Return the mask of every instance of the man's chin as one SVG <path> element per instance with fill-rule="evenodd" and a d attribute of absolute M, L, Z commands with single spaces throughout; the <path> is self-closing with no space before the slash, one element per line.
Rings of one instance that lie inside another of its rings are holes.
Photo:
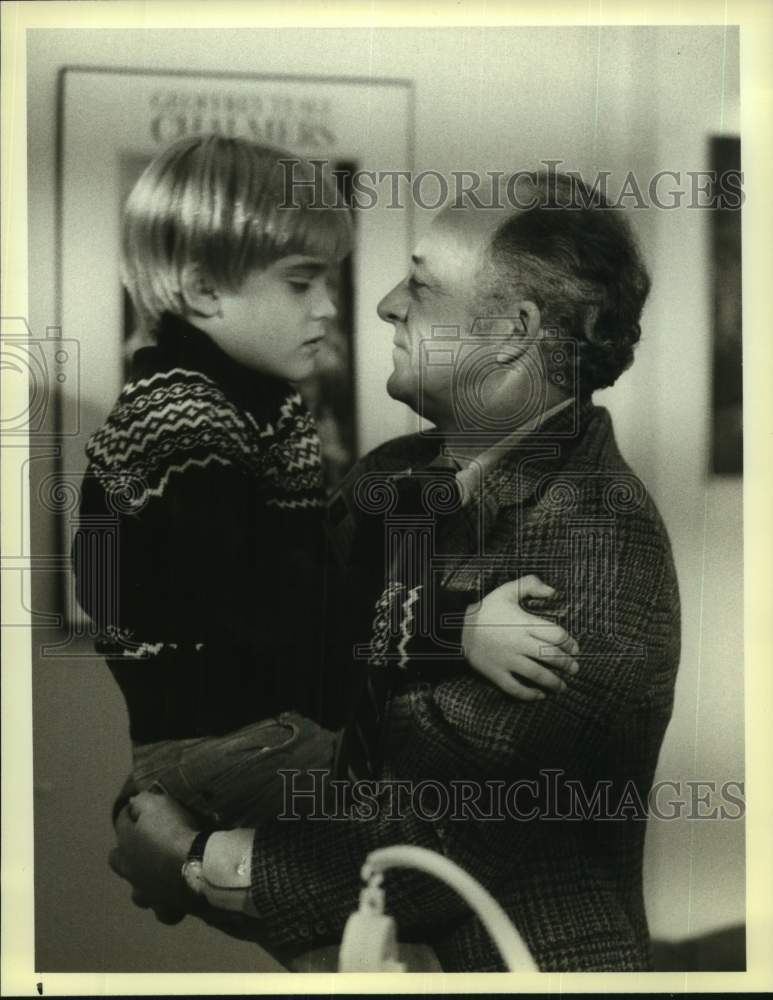
<path fill-rule="evenodd" d="M 415 412 L 419 412 L 418 390 L 416 385 L 402 377 L 398 372 L 393 371 L 388 378 L 386 385 L 387 392 L 390 397 L 411 407 Z"/>

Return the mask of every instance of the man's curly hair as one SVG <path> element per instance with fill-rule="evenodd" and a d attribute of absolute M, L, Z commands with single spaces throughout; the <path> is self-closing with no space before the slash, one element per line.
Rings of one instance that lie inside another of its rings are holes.
<path fill-rule="evenodd" d="M 610 209 L 597 190 L 590 192 L 577 176 L 552 173 L 531 173 L 528 206 L 514 213 L 496 230 L 488 250 L 488 275 L 481 290 L 486 309 L 506 316 L 507 305 L 521 298 L 531 299 L 541 309 L 541 327 L 555 329 L 576 341 L 579 360 L 579 395 L 588 396 L 595 390 L 610 386 L 633 361 L 634 347 L 641 337 L 640 316 L 650 289 L 650 280 L 629 223 L 618 211 Z"/>

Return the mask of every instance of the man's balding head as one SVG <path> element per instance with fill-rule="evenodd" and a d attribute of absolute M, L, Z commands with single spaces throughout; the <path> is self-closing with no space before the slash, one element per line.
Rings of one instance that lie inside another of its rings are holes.
<path fill-rule="evenodd" d="M 640 335 L 639 320 L 650 282 L 625 219 L 594 201 L 571 177 L 534 175 L 531 180 L 532 198 L 524 209 L 448 208 L 439 215 L 413 252 L 409 273 L 379 303 L 379 316 L 394 326 L 394 369 L 387 383 L 388 391 L 445 430 L 460 430 L 460 411 L 475 412 L 477 422 L 503 428 L 549 408 L 566 395 L 588 396 L 596 389 L 612 384 L 633 359 L 633 347 Z M 565 372 L 548 371 L 544 350 L 561 357 Z M 556 335 L 574 344 L 574 350 L 556 351 L 549 348 Z M 570 202 L 578 190 L 585 202 Z"/>
<path fill-rule="evenodd" d="M 540 310 L 542 325 L 576 341 L 579 364 L 579 394 L 586 395 L 612 384 L 633 361 L 633 350 L 640 337 L 640 318 L 651 284 L 632 231 L 626 219 L 574 176 L 542 173 L 520 178 L 517 201 L 529 207 L 498 216 L 476 280 L 479 311 L 484 315 L 506 315 L 514 302 L 531 299 Z"/>

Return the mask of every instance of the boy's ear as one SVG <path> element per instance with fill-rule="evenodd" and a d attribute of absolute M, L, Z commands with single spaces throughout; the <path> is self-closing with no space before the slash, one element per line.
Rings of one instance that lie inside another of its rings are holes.
<path fill-rule="evenodd" d="M 503 331 L 505 338 L 497 358 L 498 362 L 506 364 L 515 360 L 522 354 L 528 350 L 541 335 L 541 312 L 538 306 L 532 300 L 522 300 L 513 304 L 510 310 L 510 315 L 507 321 L 509 328 Z"/>
<path fill-rule="evenodd" d="M 181 292 L 187 308 L 193 313 L 201 317 L 210 318 L 222 315 L 220 299 L 217 291 L 212 282 L 203 275 L 197 264 L 186 264 L 183 269 L 181 275 Z"/>

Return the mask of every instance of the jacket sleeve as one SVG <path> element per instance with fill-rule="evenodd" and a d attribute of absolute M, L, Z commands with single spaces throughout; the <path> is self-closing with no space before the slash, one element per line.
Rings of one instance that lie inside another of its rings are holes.
<path fill-rule="evenodd" d="M 587 575 L 578 588 L 570 573 L 546 581 L 557 587 L 563 611 L 553 616 L 547 607 L 536 612 L 557 621 L 578 638 L 580 672 L 569 681 L 567 689 L 536 702 L 519 702 L 471 671 L 433 685 L 421 685 L 392 703 L 387 755 L 401 775 L 442 781 L 485 774 L 512 779 L 531 779 L 542 769 L 554 767 L 570 770 L 587 767 L 605 752 L 612 732 L 656 701 L 659 712 L 670 713 L 673 676 L 664 674 L 662 690 L 655 684 L 660 672 L 678 664 L 678 626 L 679 598 L 669 550 L 655 551 L 630 533 L 607 580 L 600 574 Z"/>
<path fill-rule="evenodd" d="M 251 894 L 257 913 L 256 939 L 278 957 L 290 957 L 308 948 L 327 943 L 340 942 L 347 919 L 358 907 L 362 866 L 369 851 L 390 845 L 412 844 L 443 853 L 444 847 L 436 826 L 411 814 L 397 821 L 381 813 L 373 819 L 334 819 L 327 821 L 304 821 L 292 827 L 281 821 L 264 824 L 256 831 L 253 850 Z M 469 916 L 469 909 L 459 896 L 440 881 L 408 869 L 396 869 L 387 875 L 387 910 L 398 922 L 401 940 L 426 940 L 430 924 L 440 930 Z"/>

